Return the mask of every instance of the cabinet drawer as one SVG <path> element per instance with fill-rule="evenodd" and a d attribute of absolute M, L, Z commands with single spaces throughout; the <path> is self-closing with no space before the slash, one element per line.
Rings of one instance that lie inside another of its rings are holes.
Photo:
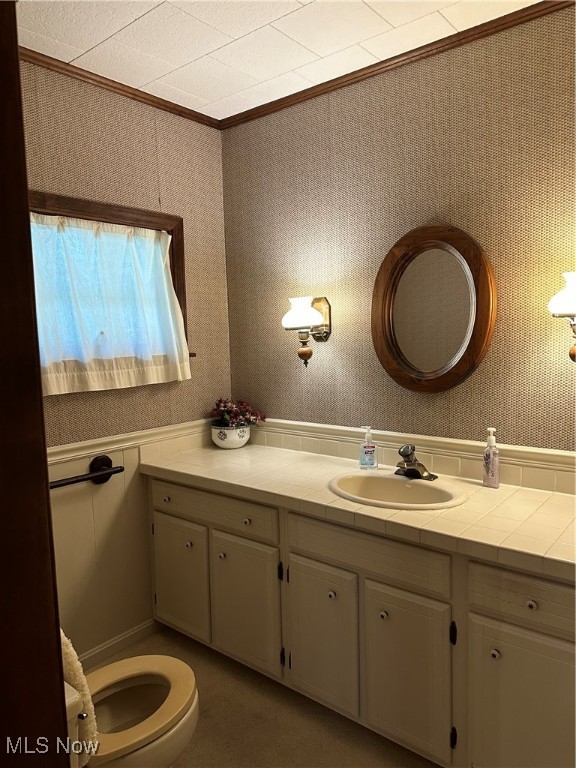
<path fill-rule="evenodd" d="M 208 525 L 217 527 L 240 533 L 248 537 L 272 543 L 278 543 L 278 510 L 272 507 L 184 486 L 152 480 L 152 499 L 154 508 Z"/>
<path fill-rule="evenodd" d="M 574 638 L 574 588 L 568 585 L 559 584 L 542 579 L 476 563 L 470 563 L 469 572 L 469 602 L 472 609 L 483 612 L 542 631 L 570 638 Z"/>
<path fill-rule="evenodd" d="M 361 532 L 348 530 L 332 524 L 319 522 L 298 515 L 290 514 L 288 522 L 288 536 L 289 546 L 300 553 L 328 559 L 336 564 L 371 574 L 388 582 L 420 592 L 447 599 L 450 595 L 450 556 L 422 548 L 389 540 Z"/>

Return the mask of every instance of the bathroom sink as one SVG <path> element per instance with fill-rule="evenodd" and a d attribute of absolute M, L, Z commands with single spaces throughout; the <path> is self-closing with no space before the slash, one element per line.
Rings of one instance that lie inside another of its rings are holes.
<path fill-rule="evenodd" d="M 426 510 L 453 507 L 463 503 L 466 499 L 466 493 L 454 484 L 444 480 L 429 481 L 420 479 L 412 479 L 378 470 L 360 470 L 333 477 L 327 485 L 332 492 L 344 498 L 363 504 L 397 509 Z"/>

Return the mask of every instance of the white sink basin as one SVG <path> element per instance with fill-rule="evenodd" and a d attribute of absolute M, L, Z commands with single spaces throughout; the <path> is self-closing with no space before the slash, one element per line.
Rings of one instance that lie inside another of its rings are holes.
<path fill-rule="evenodd" d="M 398 509 L 424 510 L 448 508 L 462 504 L 467 496 L 463 490 L 447 481 L 441 480 L 430 481 L 419 479 L 411 479 L 379 470 L 359 470 L 334 477 L 328 484 L 329 490 L 342 497 L 363 504 Z"/>

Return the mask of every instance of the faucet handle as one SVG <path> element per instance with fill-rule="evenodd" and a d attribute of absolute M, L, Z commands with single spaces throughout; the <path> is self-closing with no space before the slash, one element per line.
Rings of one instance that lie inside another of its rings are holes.
<path fill-rule="evenodd" d="M 405 444 L 400 448 L 398 452 L 401 457 L 406 461 L 410 461 L 414 460 L 414 455 L 416 446 L 412 444 Z"/>

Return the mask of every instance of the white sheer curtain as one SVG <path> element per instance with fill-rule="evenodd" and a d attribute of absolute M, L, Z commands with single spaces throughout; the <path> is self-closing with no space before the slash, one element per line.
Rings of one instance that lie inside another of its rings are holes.
<path fill-rule="evenodd" d="M 191 378 L 182 314 L 172 283 L 169 262 L 170 237 L 166 232 L 78 219 L 31 213 L 31 225 L 43 390 L 45 395 L 128 387 Z"/>

